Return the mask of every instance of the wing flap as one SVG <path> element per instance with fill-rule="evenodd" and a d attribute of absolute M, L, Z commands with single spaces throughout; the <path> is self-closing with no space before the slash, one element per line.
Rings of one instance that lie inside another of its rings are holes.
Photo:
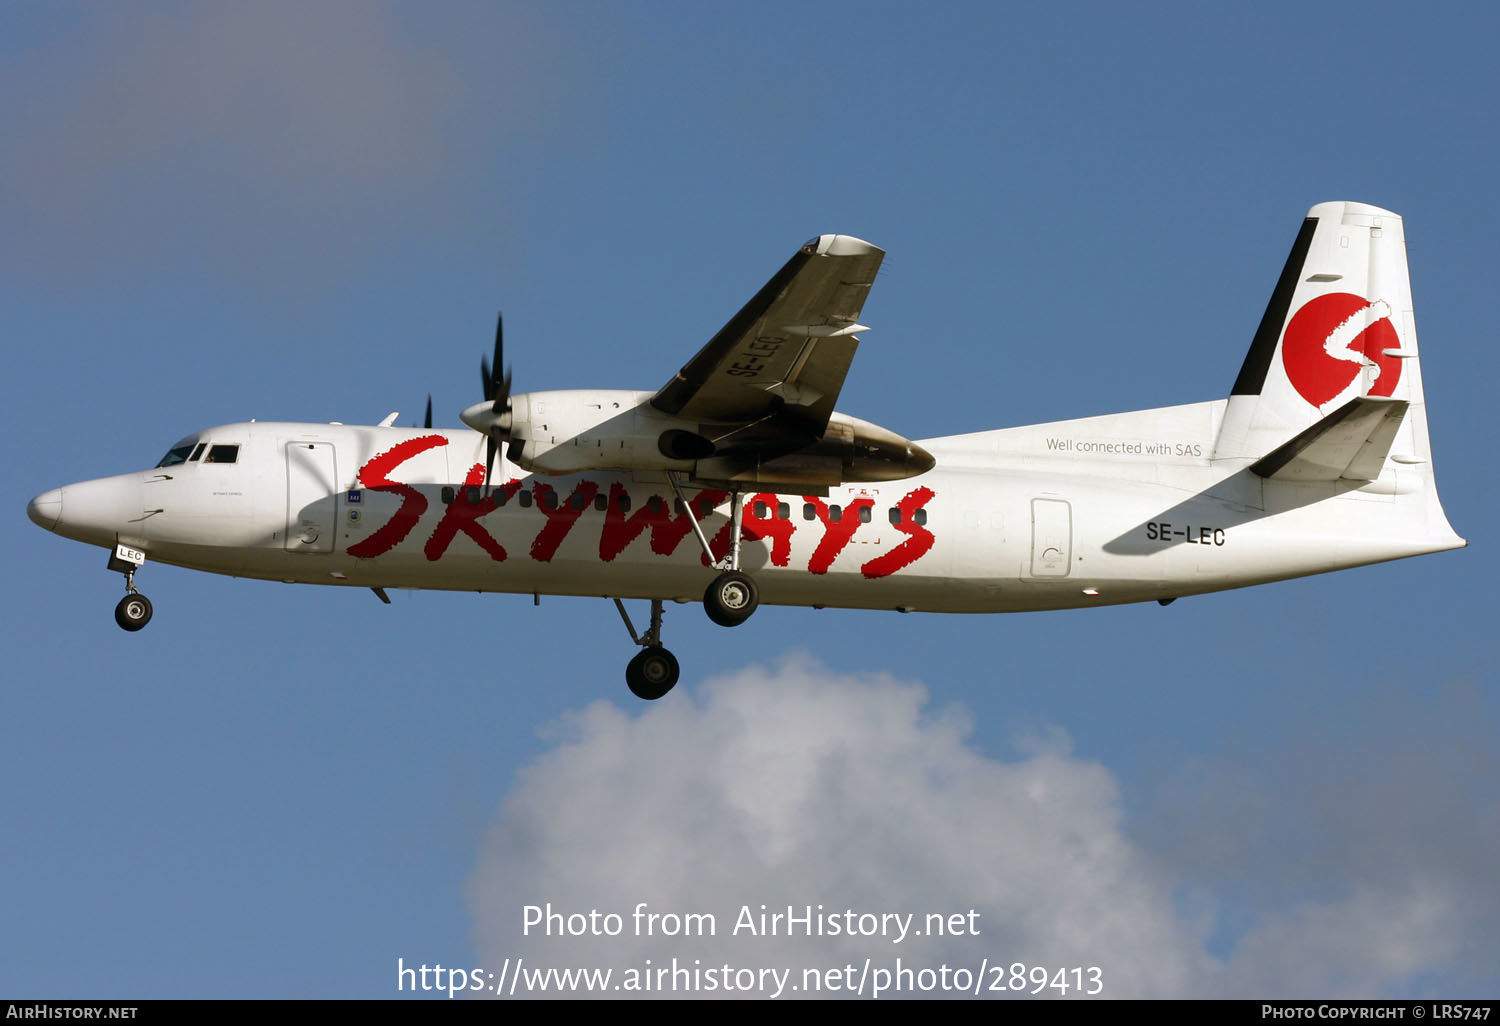
<path fill-rule="evenodd" d="M 1408 401 L 1363 395 L 1348 402 L 1251 465 L 1249 469 L 1265 478 L 1296 481 L 1375 480 L 1384 464 L 1409 405 Z"/>

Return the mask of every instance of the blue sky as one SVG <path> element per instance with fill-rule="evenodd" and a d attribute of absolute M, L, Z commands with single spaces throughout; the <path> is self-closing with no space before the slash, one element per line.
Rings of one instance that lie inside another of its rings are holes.
<path fill-rule="evenodd" d="M 680 955 L 799 965 L 894 954 L 889 944 L 700 945 L 523 937 L 523 904 L 627 911 L 638 899 L 731 917 L 742 902 L 922 912 L 981 906 L 989 933 L 907 954 L 925 964 L 997 959 L 1102 966 L 1112 994 L 1493 995 L 1500 911 L 1491 880 L 1500 827 L 1491 450 L 1493 236 L 1480 202 L 1494 188 L 1497 15 L 1487 7 L 986 5 L 356 4 L 7 5 L 0 28 L 0 308 L 5 309 L 7 468 L 7 743 L 0 747 L 0 994 L 35 996 L 395 996 L 396 961 L 487 968 L 513 955 L 586 966 Z M 144 467 L 191 430 L 251 418 L 373 423 L 394 408 L 416 418 L 429 391 L 442 424 L 479 397 L 476 365 L 502 306 L 518 388 L 659 387 L 808 236 L 844 231 L 888 250 L 840 408 L 916 438 L 1214 398 L 1226 394 L 1303 213 L 1327 198 L 1377 203 L 1405 215 L 1439 484 L 1463 552 L 1159 606 L 984 618 L 769 609 L 728 633 L 689 607 L 668 609 L 667 640 L 686 670 L 672 701 L 647 708 L 623 690 L 628 640 L 606 602 L 399 592 L 387 608 L 366 593 L 227 580 L 149 564 L 140 578 L 157 618 L 133 637 L 109 622 L 121 586 L 100 552 L 41 533 L 23 515 L 30 496 L 63 483 Z"/>

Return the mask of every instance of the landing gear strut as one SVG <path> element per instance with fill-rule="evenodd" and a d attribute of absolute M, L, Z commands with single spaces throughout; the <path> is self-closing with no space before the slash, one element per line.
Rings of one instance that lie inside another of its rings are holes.
<path fill-rule="evenodd" d="M 139 631 L 150 621 L 153 612 L 151 602 L 136 590 L 134 583 L 134 575 L 145 560 L 144 552 L 118 543 L 108 562 L 108 569 L 123 573 L 125 578 L 126 595 L 117 605 L 114 612 L 116 622 L 122 629 L 132 632 Z"/>
<path fill-rule="evenodd" d="M 661 645 L 660 637 L 664 603 L 659 599 L 651 599 L 651 624 L 645 635 L 638 635 L 621 601 L 617 597 L 614 602 L 634 642 L 643 648 L 626 666 L 626 680 L 631 692 L 641 699 L 651 701 L 661 698 L 673 688 L 679 679 L 680 668 L 677 659 Z"/>
<path fill-rule="evenodd" d="M 741 529 L 743 513 L 740 491 L 733 491 L 730 504 L 731 532 L 730 550 L 726 560 L 716 561 L 709 543 L 698 521 L 696 511 L 688 504 L 678 483 L 676 473 L 668 470 L 667 477 L 681 505 L 686 511 L 693 530 L 710 565 L 721 571 L 706 589 L 703 602 L 706 614 L 716 624 L 727 627 L 737 626 L 745 622 L 755 611 L 759 603 L 758 589 L 751 577 L 740 570 Z"/>
<path fill-rule="evenodd" d="M 153 611 L 150 601 L 136 590 L 133 585 L 135 568 L 125 571 L 127 593 L 115 607 L 114 615 L 117 623 L 122 629 L 132 632 L 138 631 L 150 621 Z"/>

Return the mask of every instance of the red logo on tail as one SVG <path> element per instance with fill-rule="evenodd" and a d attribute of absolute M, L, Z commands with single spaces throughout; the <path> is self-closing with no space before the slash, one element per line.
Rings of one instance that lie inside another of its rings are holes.
<path fill-rule="evenodd" d="M 1301 307 L 1288 322 L 1282 343 L 1282 361 L 1288 377 L 1299 395 L 1318 408 L 1340 395 L 1364 369 L 1373 367 L 1378 375 L 1366 393 L 1373 396 L 1390 397 L 1401 375 L 1401 358 L 1384 355 L 1383 350 L 1399 348 L 1401 342 L 1392 324 L 1389 306 L 1381 300 L 1373 303 L 1350 293 L 1330 293 L 1313 299 Z"/>

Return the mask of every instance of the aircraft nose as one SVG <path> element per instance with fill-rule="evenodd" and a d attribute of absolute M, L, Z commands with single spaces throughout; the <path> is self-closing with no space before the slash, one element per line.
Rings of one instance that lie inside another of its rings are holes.
<path fill-rule="evenodd" d="M 54 489 L 37 496 L 30 501 L 27 511 L 30 519 L 40 526 L 50 531 L 54 529 L 61 516 L 62 508 L 62 489 Z"/>

